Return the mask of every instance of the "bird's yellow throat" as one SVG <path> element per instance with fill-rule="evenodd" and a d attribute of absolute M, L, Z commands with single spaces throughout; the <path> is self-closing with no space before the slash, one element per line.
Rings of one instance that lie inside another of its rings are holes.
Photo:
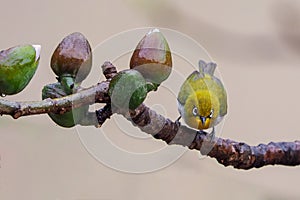
<path fill-rule="evenodd" d="M 189 95 L 183 109 L 185 117 L 184 118 L 187 124 L 192 127 L 198 129 L 202 130 L 203 129 L 207 129 L 215 125 L 214 121 L 218 116 L 219 111 L 220 107 L 219 101 L 216 95 L 212 92 L 208 90 L 198 90 Z"/>

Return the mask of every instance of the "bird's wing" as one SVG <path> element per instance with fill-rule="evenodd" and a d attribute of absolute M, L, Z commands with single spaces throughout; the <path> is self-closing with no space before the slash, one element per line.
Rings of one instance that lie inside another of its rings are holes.
<path fill-rule="evenodd" d="M 177 98 L 178 102 L 184 105 L 190 93 L 191 95 L 194 92 L 193 85 L 195 81 L 199 79 L 201 75 L 200 74 L 198 71 L 193 71 L 195 72 L 191 73 L 182 85 L 180 89 L 180 91 Z"/>

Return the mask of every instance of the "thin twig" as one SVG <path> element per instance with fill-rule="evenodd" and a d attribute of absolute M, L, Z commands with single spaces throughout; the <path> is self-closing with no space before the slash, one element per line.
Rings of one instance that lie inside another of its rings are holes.
<path fill-rule="evenodd" d="M 77 93 L 67 96 L 61 98 L 53 99 L 48 98 L 41 101 L 14 102 L 3 99 L 0 99 L 0 115 L 10 115 L 16 119 L 22 116 L 30 115 L 34 115 L 48 113 L 53 112 L 51 113 L 63 114 L 69 111 L 73 108 L 80 107 L 84 105 L 98 103 L 106 103 L 111 101 L 107 93 L 109 84 L 106 80 L 94 86 L 86 89 L 84 89 Z"/>

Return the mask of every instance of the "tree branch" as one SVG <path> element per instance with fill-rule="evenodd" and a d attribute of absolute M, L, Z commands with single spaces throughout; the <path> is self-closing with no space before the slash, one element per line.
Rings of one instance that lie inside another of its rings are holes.
<path fill-rule="evenodd" d="M 30 115 L 34 115 L 47 113 L 54 112 L 52 113 L 63 114 L 69 111 L 73 108 L 80 107 L 84 105 L 98 103 L 107 103 L 111 101 L 107 93 L 108 89 L 109 83 L 108 81 L 104 81 L 96 85 L 86 89 L 83 89 L 79 92 L 72 95 L 66 96 L 61 98 L 53 99 L 48 98 L 41 101 L 36 101 L 18 102 L 8 101 L 4 99 L 0 99 L 0 115 L 10 115 L 16 119 L 22 116 Z"/>
<path fill-rule="evenodd" d="M 278 165 L 293 166 L 300 165 L 300 141 L 290 142 L 280 142 L 276 143 L 272 142 L 268 144 L 260 144 L 256 146 L 251 146 L 241 142 L 236 142 L 228 139 L 216 138 L 212 138 L 206 135 L 205 132 L 199 132 L 182 125 L 178 122 L 174 122 L 158 114 L 143 104 L 135 110 L 126 111 L 117 109 L 112 109 L 108 92 L 109 82 L 113 76 L 117 74 L 116 68 L 110 63 L 106 62 L 102 67 L 105 76 L 107 80 L 87 89 L 83 89 L 77 93 L 62 98 L 54 99 L 46 99 L 42 101 L 24 102 L 14 102 L 0 99 L 0 115 L 10 115 L 15 118 L 28 115 L 40 114 L 52 112 L 61 114 L 83 105 L 97 103 L 106 103 L 106 105 L 95 113 L 88 113 L 86 120 L 79 123 L 82 125 L 102 125 L 114 112 L 122 115 L 132 122 L 133 125 L 141 129 L 142 131 L 152 135 L 155 139 L 160 139 L 171 145 L 175 144 L 185 146 L 190 149 L 194 149 L 199 151 L 203 154 L 216 159 L 221 164 L 225 166 L 233 166 L 234 168 L 243 169 L 259 168 L 268 165 Z"/>
<path fill-rule="evenodd" d="M 233 166 L 234 168 L 243 169 L 259 168 L 268 165 L 278 165 L 295 166 L 300 164 L 300 141 L 290 142 L 280 142 L 276 143 L 272 142 L 268 144 L 260 144 L 257 146 L 251 146 L 242 142 L 237 142 L 232 140 L 219 138 L 211 138 L 203 132 L 199 132 L 165 118 L 144 105 L 142 105 L 131 113 L 130 117 L 133 124 L 138 127 L 143 131 L 154 136 L 154 138 L 162 140 L 169 144 L 174 144 L 186 146 L 190 149 L 194 149 L 199 151 L 203 154 L 216 159 L 221 164 L 225 166 Z M 164 122 L 162 126 L 158 125 Z"/>

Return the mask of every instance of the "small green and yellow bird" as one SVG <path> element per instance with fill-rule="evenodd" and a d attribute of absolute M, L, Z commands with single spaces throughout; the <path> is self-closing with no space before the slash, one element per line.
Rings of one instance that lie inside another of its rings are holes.
<path fill-rule="evenodd" d="M 222 83 L 218 78 L 214 76 L 214 72 L 216 68 L 216 64 L 211 62 L 207 63 L 201 60 L 199 62 L 199 71 L 194 71 L 185 81 L 181 87 L 177 98 L 178 102 L 178 109 L 182 118 L 183 118 L 187 125 L 193 128 L 200 130 L 208 129 L 209 128 L 213 128 L 211 134 L 214 135 L 214 127 L 223 119 L 227 112 L 227 95 L 224 87 Z"/>

